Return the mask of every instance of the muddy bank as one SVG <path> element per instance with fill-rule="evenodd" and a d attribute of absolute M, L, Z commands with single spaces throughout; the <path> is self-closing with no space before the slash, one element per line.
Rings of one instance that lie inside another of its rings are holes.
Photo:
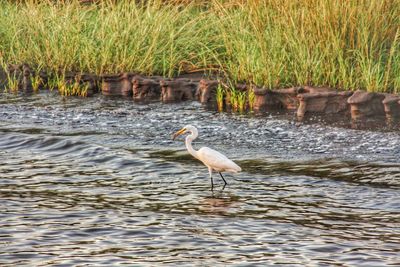
<path fill-rule="evenodd" d="M 137 102 L 147 103 L 157 101 L 165 103 L 188 101 L 197 101 L 206 106 L 216 109 L 243 113 L 250 112 L 257 114 L 265 114 L 282 111 L 294 113 L 299 121 L 306 119 L 311 115 L 318 115 L 324 117 L 335 115 L 350 119 L 355 125 L 364 123 L 370 119 L 384 120 L 388 125 L 397 127 L 400 116 L 400 96 L 395 94 L 366 92 L 361 90 L 353 91 L 341 91 L 334 88 L 305 86 L 277 89 L 272 90 L 268 88 L 259 87 L 249 84 L 239 84 L 231 85 L 216 76 L 211 76 L 201 72 L 182 75 L 178 77 L 170 78 L 159 76 L 147 76 L 136 73 L 126 73 L 99 75 L 70 72 L 59 75 L 49 75 L 43 72 L 35 73 L 28 65 L 9 65 L 6 71 L 0 69 L 0 86 L 14 92 L 21 92 L 29 93 L 43 89 L 57 90 L 63 95 L 93 96 L 95 94 L 100 94 L 117 97 L 131 98 Z"/>

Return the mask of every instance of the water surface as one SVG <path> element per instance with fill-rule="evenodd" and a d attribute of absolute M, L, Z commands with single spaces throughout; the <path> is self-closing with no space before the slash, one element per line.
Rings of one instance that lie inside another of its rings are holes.
<path fill-rule="evenodd" d="M 262 266 L 276 264 L 303 265 L 362 265 L 375 266 L 400 265 L 400 138 L 398 131 L 367 131 L 327 126 L 319 123 L 300 124 L 279 115 L 257 117 L 220 114 L 204 109 L 197 103 L 139 105 L 129 100 L 97 97 L 87 99 L 71 98 L 65 99 L 49 94 L 28 97 L 4 95 L 0 104 L 0 260 L 2 266 L 20 265 L 39 266 L 134 265 L 147 266 L 180 264 L 191 266 Z M 198 126 L 201 137 L 194 143 L 197 148 L 206 145 L 222 151 L 242 166 L 243 172 L 237 175 L 225 175 L 229 185 L 221 192 L 223 182 L 215 175 L 216 190 L 211 192 L 207 169 L 185 152 L 183 139 L 173 142 L 170 134 L 188 123 Z"/>

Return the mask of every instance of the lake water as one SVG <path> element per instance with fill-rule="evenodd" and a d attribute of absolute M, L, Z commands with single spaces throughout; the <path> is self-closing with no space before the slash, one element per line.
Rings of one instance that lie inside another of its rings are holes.
<path fill-rule="evenodd" d="M 28 96 L 3 95 L 0 102 L 0 266 L 160 266 L 263 266 L 277 264 L 296 266 L 335 265 L 400 266 L 400 131 L 367 131 L 328 126 L 320 123 L 296 123 L 286 116 L 246 116 L 217 113 L 203 108 L 197 103 L 164 104 L 156 103 L 141 105 L 125 99 L 113 99 L 100 96 L 86 99 L 61 97 L 50 94 Z M 194 143 L 194 147 L 209 146 L 224 153 L 242 167 L 242 173 L 225 175 L 228 184 L 222 192 L 223 181 L 214 175 L 215 190 L 211 192 L 207 169 L 185 151 L 183 138 L 172 141 L 171 134 L 189 123 L 199 127 L 199 138 Z"/>

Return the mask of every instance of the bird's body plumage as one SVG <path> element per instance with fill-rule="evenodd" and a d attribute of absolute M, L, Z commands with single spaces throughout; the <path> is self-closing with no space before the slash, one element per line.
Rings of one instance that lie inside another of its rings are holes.
<path fill-rule="evenodd" d="M 213 189 L 212 170 L 218 172 L 225 183 L 224 188 L 227 183 L 221 173 L 221 172 L 225 172 L 236 173 L 241 171 L 241 169 L 238 165 L 221 153 L 215 150 L 208 147 L 203 147 L 196 151 L 192 146 L 192 141 L 196 139 L 198 135 L 197 129 L 193 126 L 187 125 L 179 131 L 174 134 L 173 139 L 174 139 L 178 136 L 187 132 L 191 133 L 186 137 L 185 144 L 187 149 L 190 154 L 199 160 L 208 167 L 209 173 L 211 180 L 211 185 Z"/>
<path fill-rule="evenodd" d="M 238 165 L 221 153 L 215 150 L 208 147 L 202 147 L 202 148 L 198 150 L 199 159 L 205 166 L 210 167 L 214 170 L 218 172 L 228 172 L 235 173 L 241 171 L 241 169 Z"/>

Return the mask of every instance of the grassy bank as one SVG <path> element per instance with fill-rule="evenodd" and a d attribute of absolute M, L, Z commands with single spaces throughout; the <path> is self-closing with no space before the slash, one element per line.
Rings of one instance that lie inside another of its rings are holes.
<path fill-rule="evenodd" d="M 74 0 L 64 4 L 49 4 L 42 1 L 28 1 L 22 4 L 0 0 L 0 56 L 8 63 L 25 63 L 50 72 L 67 70 L 90 72 L 99 74 L 126 71 L 136 71 L 146 74 L 156 74 L 172 76 L 178 73 L 199 70 L 219 70 L 234 81 L 248 82 L 273 88 L 295 85 L 324 85 L 346 89 L 365 89 L 369 91 L 400 92 L 400 1 L 390 0 L 331 1 L 319 0 L 286 1 L 282 0 L 248 1 L 233 0 L 229 1 L 215 0 L 202 5 L 190 4 L 166 4 L 159 1 L 147 1 L 142 5 L 123 1 L 113 4 L 104 1 L 97 5 L 83 5 Z"/>

